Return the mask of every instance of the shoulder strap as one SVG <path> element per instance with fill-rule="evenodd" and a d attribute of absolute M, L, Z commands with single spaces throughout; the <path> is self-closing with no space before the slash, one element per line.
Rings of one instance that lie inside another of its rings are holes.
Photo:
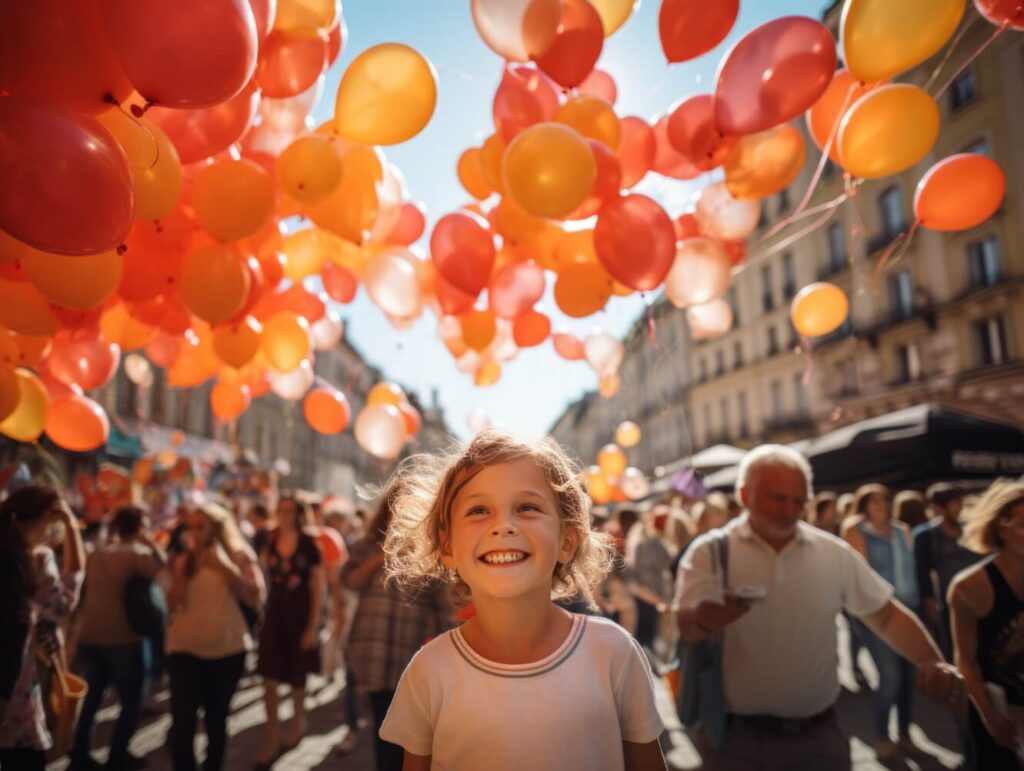
<path fill-rule="evenodd" d="M 718 549 L 719 560 L 722 567 L 722 572 L 723 588 L 727 590 L 731 588 L 728 575 L 729 557 L 729 531 L 721 530 L 716 537 L 716 542 Z"/>

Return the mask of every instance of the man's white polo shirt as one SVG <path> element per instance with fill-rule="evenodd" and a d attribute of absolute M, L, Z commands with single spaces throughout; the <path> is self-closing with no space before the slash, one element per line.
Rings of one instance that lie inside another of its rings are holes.
<path fill-rule="evenodd" d="M 855 616 L 867 616 L 882 608 L 893 596 L 893 588 L 867 565 L 867 561 L 842 540 L 800 521 L 795 537 L 778 553 L 753 532 L 746 513 L 724 526 L 729 535 L 729 582 L 731 587 L 747 585 L 765 587 L 768 598 L 754 603 L 750 611 L 725 629 L 723 671 L 728 711 L 739 714 L 762 714 L 793 718 L 810 717 L 829 707 L 839 695 L 836 616 L 843 607 Z M 697 538 L 680 566 L 675 595 L 677 607 L 692 608 L 706 600 L 721 601 L 721 574 L 712 575 L 709 534 Z"/>

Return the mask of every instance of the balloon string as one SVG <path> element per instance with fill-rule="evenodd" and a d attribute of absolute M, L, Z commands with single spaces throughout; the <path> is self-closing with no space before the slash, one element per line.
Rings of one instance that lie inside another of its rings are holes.
<path fill-rule="evenodd" d="M 136 127 L 145 133 L 152 143 L 155 156 L 152 162 L 147 166 L 141 166 L 135 167 L 145 171 L 148 171 L 154 168 L 160 159 L 160 146 L 154 133 L 146 126 L 142 123 L 140 119 L 145 110 L 136 114 L 137 105 L 133 105 L 128 109 L 110 95 L 109 100 L 118 110 L 123 115 Z M 147 103 L 147 110 L 150 103 Z"/>
<path fill-rule="evenodd" d="M 839 207 L 849 196 L 845 193 L 828 204 L 826 209 L 821 216 L 810 224 L 773 245 L 767 250 L 758 252 L 755 256 L 744 264 L 748 266 L 782 250 L 801 238 L 822 226 L 835 215 Z"/>
<path fill-rule="evenodd" d="M 889 264 L 895 264 L 903 257 L 920 225 L 920 221 L 916 220 L 908 231 L 901 233 L 895 238 L 878 258 L 872 278 L 872 292 L 877 292 L 882 274 Z"/>
<path fill-rule="evenodd" d="M 969 67 L 971 63 L 999 37 L 1009 26 L 1009 21 L 1005 21 L 961 64 L 934 95 L 935 100 L 940 99 L 957 78 Z"/>
<path fill-rule="evenodd" d="M 817 187 L 829 158 L 830 153 L 837 136 L 840 122 L 839 117 L 845 112 L 858 85 L 854 82 L 848 89 L 836 119 L 833 124 L 814 173 L 800 202 L 790 215 L 777 222 L 760 240 L 761 243 L 769 239 L 793 222 L 804 211 Z"/>
<path fill-rule="evenodd" d="M 812 354 L 812 342 L 810 338 L 804 335 L 800 335 L 800 344 L 797 350 L 803 354 L 805 361 L 805 368 L 801 380 L 801 385 L 805 388 L 809 387 L 814 367 L 814 362 Z"/>
<path fill-rule="evenodd" d="M 962 26 L 956 35 L 947 47 L 943 57 L 930 76 L 923 89 L 928 92 L 932 86 L 969 30 L 972 30 L 978 20 L 977 18 Z"/>

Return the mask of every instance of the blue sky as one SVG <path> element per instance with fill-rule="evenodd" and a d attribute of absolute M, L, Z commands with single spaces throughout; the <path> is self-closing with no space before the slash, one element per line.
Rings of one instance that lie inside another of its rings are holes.
<path fill-rule="evenodd" d="M 492 133 L 491 104 L 504 62 L 481 42 L 473 24 L 468 0 L 346 0 L 342 10 L 350 35 L 339 59 L 328 73 L 323 96 L 313 115 L 319 123 L 333 115 L 336 90 L 342 73 L 357 53 L 381 42 L 401 42 L 415 47 L 434 64 L 439 77 L 438 102 L 433 118 L 423 132 L 408 142 L 385 149 L 387 157 L 403 171 L 411 197 L 426 204 L 429 224 L 419 246 L 426 251 L 432 223 L 471 200 L 456 178 L 456 160 L 467 147 L 478 145 Z M 428 403 L 436 387 L 450 427 L 461 436 L 468 434 L 467 417 L 475 410 L 483 410 L 496 426 L 535 436 L 547 430 L 569 402 L 597 386 L 597 375 L 583 362 L 566 362 L 556 355 L 549 343 L 524 351 L 503 366 L 501 381 L 487 389 L 475 387 L 471 377 L 460 372 L 436 333 L 436 317 L 428 310 L 410 330 L 396 331 L 362 291 L 353 303 L 337 308 L 347 324 L 347 334 L 368 361 Z M 723 53 L 745 33 L 774 17 L 803 14 L 817 18 L 829 3 L 824 0 L 745 0 L 732 33 L 720 46 L 696 61 L 667 66 L 658 37 L 659 1 L 643 0 L 626 26 L 607 39 L 598 66 L 613 75 L 618 85 L 617 114 L 649 118 L 665 113 L 679 98 L 713 89 L 715 70 Z M 552 300 L 549 292 L 538 307 L 551 316 L 555 330 L 567 330 L 582 337 L 597 327 L 621 337 L 644 309 L 644 300 L 637 295 L 612 299 L 605 310 L 586 319 L 569 319 L 559 313 Z M 685 209 L 693 192 L 703 187 L 707 180 L 673 184 L 652 173 L 636 188 L 658 199 L 673 216 Z"/>

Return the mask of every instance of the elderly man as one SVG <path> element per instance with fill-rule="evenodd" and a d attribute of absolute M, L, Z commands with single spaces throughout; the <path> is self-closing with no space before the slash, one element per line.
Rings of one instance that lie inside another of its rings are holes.
<path fill-rule="evenodd" d="M 702 732 L 697 739 L 707 769 L 849 769 L 851 764 L 849 744 L 837 726 L 833 704 L 839 694 L 836 616 L 843 609 L 860 618 L 885 641 L 919 668 L 919 682 L 924 692 L 943 700 L 949 695 L 958 676 L 913 613 L 893 598 L 893 588 L 843 541 L 801 521 L 811 490 L 811 470 L 806 460 L 791 448 L 766 444 L 747 453 L 740 467 L 736 491 L 747 513 L 697 540 L 681 565 L 676 592 L 679 625 L 684 641 L 723 635 L 723 683 L 728 717 L 725 738 L 716 748 Z M 728 585 L 712 567 L 712 539 L 724 532 L 728 539 Z"/>

